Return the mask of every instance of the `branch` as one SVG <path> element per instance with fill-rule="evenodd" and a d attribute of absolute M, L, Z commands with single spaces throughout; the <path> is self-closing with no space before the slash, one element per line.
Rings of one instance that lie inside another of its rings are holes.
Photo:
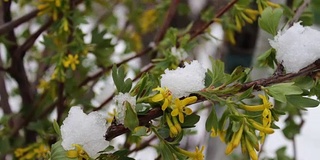
<path fill-rule="evenodd" d="M 0 100 L 1 98 L 0 102 L 0 106 L 3 110 L 3 113 L 6 114 L 11 114 L 12 112 L 11 107 L 9 103 L 9 96 L 7 92 L 5 81 L 5 74 L 4 72 L 0 72 Z M 2 63 L 2 59 L 0 55 L 0 66 L 4 65 Z M 0 69 L 5 69 L 1 67 Z"/>
<path fill-rule="evenodd" d="M 36 40 L 42 33 L 43 32 L 53 23 L 53 20 L 51 19 L 49 20 L 34 33 L 20 46 L 17 49 L 15 54 L 18 55 L 22 56 L 21 57 L 22 59 L 25 55 L 27 50 L 28 51 L 31 48 Z"/>
<path fill-rule="evenodd" d="M 39 10 L 35 9 L 37 10 L 34 10 L 27 14 L 17 19 L 6 23 L 0 26 L 0 35 L 8 32 L 13 30 L 16 27 L 22 24 L 23 23 L 24 23 L 37 16 L 37 15 L 39 11 Z"/>
<path fill-rule="evenodd" d="M 218 12 L 215 16 L 216 17 L 202 26 L 200 27 L 201 28 L 195 31 L 192 30 L 188 33 L 191 34 L 190 40 L 192 40 L 198 36 L 198 35 L 203 34 L 206 29 L 213 23 L 217 20 L 215 19 L 222 17 L 234 4 L 238 2 L 238 0 L 233 0 L 220 10 Z"/>
<path fill-rule="evenodd" d="M 305 10 L 309 5 L 310 4 L 310 0 L 304 0 L 303 4 L 300 6 L 299 7 L 295 12 L 295 14 L 291 21 L 290 21 L 288 25 L 291 26 L 293 25 L 293 23 L 297 22 Z"/>
<path fill-rule="evenodd" d="M 166 32 L 169 27 L 172 20 L 175 14 L 180 0 L 172 0 L 166 16 L 166 18 L 163 24 L 160 29 L 157 33 L 154 39 L 154 42 L 157 44 L 162 40 Z"/>
<path fill-rule="evenodd" d="M 319 70 L 320 68 L 320 59 L 319 59 L 312 64 L 300 70 L 299 72 L 295 73 L 290 73 L 282 75 L 272 76 L 268 78 L 264 79 L 260 79 L 250 82 L 243 84 L 242 87 L 239 92 L 242 92 L 252 87 L 256 90 L 260 90 L 262 86 L 267 87 L 265 86 L 269 86 L 273 84 L 285 82 L 293 79 L 297 77 L 308 75 L 315 71 Z M 159 117 L 163 114 L 163 111 L 161 110 L 161 106 L 157 106 L 157 108 L 154 108 L 150 110 L 147 114 L 143 116 L 139 116 L 139 125 L 141 126 L 145 126 L 152 122 L 150 121 L 152 120 Z M 118 136 L 128 132 L 131 131 L 127 128 L 125 128 L 121 123 L 120 125 L 112 124 L 108 129 L 106 133 L 105 138 L 108 142 L 109 141 Z M 205 101 L 207 100 L 203 98 L 199 96 L 197 98 L 202 100 L 197 102 Z"/>

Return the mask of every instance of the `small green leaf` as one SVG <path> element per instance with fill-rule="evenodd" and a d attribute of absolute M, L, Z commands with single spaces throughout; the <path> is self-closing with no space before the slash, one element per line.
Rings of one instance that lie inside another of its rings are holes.
<path fill-rule="evenodd" d="M 130 91 L 132 86 L 132 80 L 130 78 L 126 79 L 125 78 L 125 73 L 123 65 L 122 67 L 121 65 L 118 69 L 115 64 L 112 69 L 112 76 L 116 87 L 118 91 L 119 92 L 126 93 Z"/>
<path fill-rule="evenodd" d="M 173 153 L 170 149 L 168 145 L 167 145 L 163 142 L 161 140 L 159 147 L 158 146 L 158 151 L 160 152 L 162 159 L 167 160 L 175 160 L 174 154 Z"/>
<path fill-rule="evenodd" d="M 185 119 L 184 123 L 182 124 L 181 125 L 182 128 L 187 128 L 194 127 L 196 123 L 200 120 L 200 116 L 196 114 L 193 113 L 193 114 L 186 116 Z"/>
<path fill-rule="evenodd" d="M 223 62 L 220 60 L 215 60 L 212 58 L 210 58 L 212 63 L 212 85 L 217 86 L 218 86 L 223 83 L 224 83 L 225 79 L 225 72 L 224 74 L 225 69 L 224 62 Z"/>
<path fill-rule="evenodd" d="M 240 66 L 239 66 L 235 68 L 228 79 L 225 83 L 226 83 L 226 85 L 236 81 L 240 79 L 246 75 L 244 71 L 245 69 L 244 67 Z"/>
<path fill-rule="evenodd" d="M 210 132 L 213 127 L 216 132 L 218 128 L 218 121 L 219 123 L 218 119 L 215 109 L 216 108 L 212 108 L 212 110 L 206 121 L 205 125 L 206 129 L 206 131 Z"/>
<path fill-rule="evenodd" d="M 277 28 L 281 17 L 283 13 L 283 10 L 279 8 L 273 9 L 271 7 L 267 7 L 261 14 L 261 16 L 258 21 L 258 23 L 260 27 L 261 28 L 267 32 L 273 35 L 274 37 L 277 33 Z"/>
<path fill-rule="evenodd" d="M 270 86 L 271 87 L 266 87 L 267 90 L 266 90 L 268 94 L 275 98 L 277 100 L 284 103 L 286 102 L 286 95 L 297 95 L 303 93 L 303 91 L 298 87 L 294 85 L 294 82 L 290 82 L 292 83 L 281 83 Z"/>
<path fill-rule="evenodd" d="M 54 120 L 53 123 L 53 127 L 55 131 L 59 136 L 60 137 L 61 137 L 61 133 L 60 128 L 56 120 Z"/>
<path fill-rule="evenodd" d="M 124 126 L 128 128 L 132 131 L 134 131 L 134 130 L 139 124 L 139 120 L 136 113 L 131 106 L 130 103 L 126 102 L 125 101 L 126 113 L 124 121 Z"/>
<path fill-rule="evenodd" d="M 68 158 L 67 155 L 67 151 L 65 151 L 61 144 L 62 140 L 57 141 L 55 144 L 54 143 L 51 147 L 51 160 L 74 160 L 79 158 Z"/>
<path fill-rule="evenodd" d="M 146 136 L 147 134 L 147 132 L 148 128 L 144 126 L 139 126 L 135 128 L 132 134 L 134 136 Z"/>
<path fill-rule="evenodd" d="M 252 96 L 253 87 L 254 86 L 251 87 L 242 93 L 238 96 L 237 100 L 240 101 L 250 96 L 251 94 Z"/>
<path fill-rule="evenodd" d="M 276 55 L 275 49 L 272 48 L 268 50 L 262 54 L 257 58 L 258 62 L 260 65 L 261 66 L 268 66 L 272 68 L 274 68 L 275 57 Z"/>
<path fill-rule="evenodd" d="M 287 96 L 288 103 L 289 101 L 293 106 L 306 107 L 317 107 L 319 105 L 319 101 L 318 101 L 314 99 L 309 98 L 297 95 L 289 95 L 291 96 Z"/>

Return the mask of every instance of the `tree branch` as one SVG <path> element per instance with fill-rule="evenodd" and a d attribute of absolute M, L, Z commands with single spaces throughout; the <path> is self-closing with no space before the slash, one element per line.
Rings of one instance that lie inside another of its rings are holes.
<path fill-rule="evenodd" d="M 13 30 L 14 30 L 14 28 L 22 24 L 23 23 L 24 23 L 37 16 L 37 15 L 39 11 L 39 10 L 35 9 L 37 10 L 34 10 L 27 14 L 17 19 L 6 23 L 0 26 L 0 34 L 4 34 Z M 4 3 L 6 3 L 5 1 Z"/>
<path fill-rule="evenodd" d="M 298 73 L 290 73 L 282 75 L 272 76 L 268 78 L 264 79 L 260 79 L 250 82 L 243 84 L 242 87 L 239 92 L 242 92 L 252 87 L 256 90 L 260 90 L 262 86 L 267 87 L 265 86 L 269 86 L 273 84 L 285 82 L 289 80 L 291 80 L 297 77 L 308 75 L 320 69 L 320 59 L 313 63 L 297 72 Z M 160 117 L 163 113 L 162 109 L 161 111 L 161 106 L 157 106 L 157 107 L 150 110 L 146 115 L 140 116 L 139 117 L 139 125 L 141 126 L 145 126 L 149 124 L 154 119 Z M 106 132 L 105 137 L 106 140 L 109 141 L 118 136 L 128 132 L 131 131 L 127 128 L 125 128 L 121 123 L 120 125 L 112 124 L 108 129 Z M 199 102 L 207 100 L 203 98 L 199 96 L 197 97 L 202 100 L 197 102 Z"/>
<path fill-rule="evenodd" d="M 295 12 L 295 14 L 293 18 L 292 19 L 288 24 L 290 27 L 296 22 L 297 22 L 305 10 L 309 5 L 310 4 L 310 0 L 304 0 L 303 4 L 300 6 L 299 7 Z"/>

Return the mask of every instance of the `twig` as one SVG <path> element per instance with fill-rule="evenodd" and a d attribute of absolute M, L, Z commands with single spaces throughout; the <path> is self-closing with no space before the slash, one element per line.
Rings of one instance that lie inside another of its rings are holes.
<path fill-rule="evenodd" d="M 305 10 L 309 5 L 310 4 L 310 0 L 304 0 L 303 4 L 300 6 L 299 7 L 296 11 L 294 16 L 290 22 L 287 24 L 291 27 L 295 22 L 297 22 Z"/>
<path fill-rule="evenodd" d="M 3 34 L 13 30 L 16 27 L 22 24 L 23 23 L 24 23 L 37 16 L 37 15 L 39 11 L 37 8 L 36 10 L 34 10 L 27 14 L 17 19 L 6 23 L 0 26 L 0 34 Z M 8 3 L 7 1 L 6 3 Z"/>
<path fill-rule="evenodd" d="M 262 85 L 263 86 L 267 86 L 278 83 L 285 82 L 294 78 L 310 74 L 315 71 L 320 69 L 320 59 L 319 59 L 312 64 L 302 69 L 299 72 L 295 73 L 289 73 L 284 75 L 274 76 L 264 79 L 260 79 L 247 83 L 243 84 L 242 87 L 239 92 L 245 91 L 246 90 L 252 87 L 256 90 L 260 90 Z M 106 140 L 110 141 L 111 140 L 116 137 L 125 133 L 129 132 L 129 129 L 126 128 L 122 125 L 118 125 L 112 124 L 108 129 L 105 136 Z M 158 108 L 154 108 L 149 111 L 145 116 L 140 116 L 139 118 L 140 126 L 144 126 L 148 124 L 148 122 L 162 115 L 163 113 L 160 106 L 156 107 Z M 198 96 L 201 101 L 205 101 L 207 99 L 201 98 L 203 97 Z"/>
<path fill-rule="evenodd" d="M 34 33 L 20 46 L 17 48 L 19 49 L 17 49 L 15 54 L 20 55 L 21 57 L 21 58 L 25 56 L 26 51 L 30 49 L 33 45 L 36 40 L 42 33 L 43 32 L 53 23 L 53 20 L 51 19 L 49 20 Z"/>
<path fill-rule="evenodd" d="M 199 29 L 194 32 L 195 31 L 192 31 L 188 32 L 192 34 L 191 35 L 190 40 L 192 40 L 199 35 L 203 33 L 204 33 L 205 30 L 213 23 L 214 23 L 216 18 L 220 18 L 225 13 L 236 3 L 237 3 L 238 0 L 233 0 L 220 10 L 218 12 L 215 16 L 215 18 L 205 24 Z"/>
<path fill-rule="evenodd" d="M 0 102 L 0 106 L 3 110 L 3 113 L 6 114 L 11 114 L 12 112 L 11 107 L 9 103 L 9 96 L 7 92 L 5 81 L 5 73 L 1 72 L 0 73 L 0 95 L 1 99 Z M 2 63 L 2 59 L 0 55 L 0 66 L 4 65 Z"/>
<path fill-rule="evenodd" d="M 158 137 L 154 136 L 156 135 L 153 136 L 149 139 L 145 141 L 139 145 L 135 148 L 129 151 L 128 154 L 128 155 L 134 152 L 140 151 L 141 150 L 151 145 L 149 144 Z"/>
<path fill-rule="evenodd" d="M 169 8 L 164 22 L 160 29 L 157 33 L 154 39 L 154 42 L 157 44 L 162 40 L 166 32 L 169 27 L 172 20 L 175 14 L 180 0 L 172 0 Z"/>

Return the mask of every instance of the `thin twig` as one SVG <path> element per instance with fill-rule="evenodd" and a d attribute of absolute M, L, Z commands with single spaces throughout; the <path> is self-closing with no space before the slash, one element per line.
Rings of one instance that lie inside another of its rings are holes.
<path fill-rule="evenodd" d="M 299 7 L 296 11 L 294 16 L 290 22 L 287 24 L 291 27 L 295 22 L 297 22 L 305 10 L 309 5 L 311 1 L 309 0 L 304 0 L 303 4 L 300 6 Z"/>
<path fill-rule="evenodd" d="M 39 11 L 37 8 L 36 10 L 34 10 L 27 14 L 17 19 L 6 23 L 0 26 L 0 34 L 3 34 L 13 30 L 15 28 L 23 23 L 24 23 L 28 21 L 37 16 L 37 15 Z"/>
<path fill-rule="evenodd" d="M 136 152 L 142 150 L 147 147 L 150 146 L 150 143 L 157 138 L 154 134 L 151 138 L 138 145 L 137 147 L 133 149 L 128 152 L 128 155 L 134 152 Z"/>

